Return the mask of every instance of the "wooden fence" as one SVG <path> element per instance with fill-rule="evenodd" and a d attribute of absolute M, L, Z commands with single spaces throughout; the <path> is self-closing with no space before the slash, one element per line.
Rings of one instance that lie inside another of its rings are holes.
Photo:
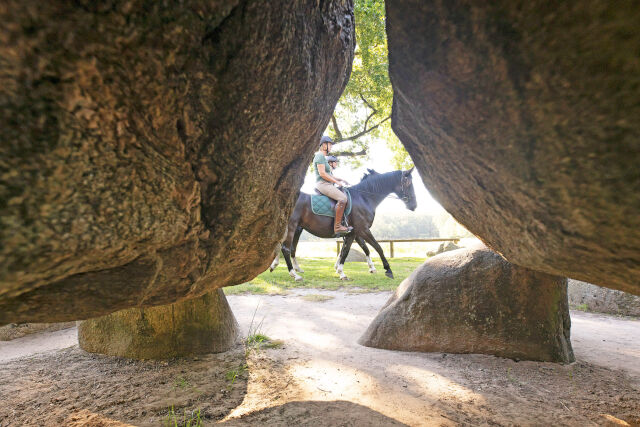
<path fill-rule="evenodd" d="M 389 243 L 389 247 L 390 249 L 389 254 L 389 258 L 394 258 L 394 243 L 420 242 L 452 242 L 456 244 L 459 242 L 460 238 L 424 238 L 422 239 L 386 239 L 376 240 L 380 243 Z M 344 240 L 336 240 L 337 256 L 339 256 L 341 246 Z"/>

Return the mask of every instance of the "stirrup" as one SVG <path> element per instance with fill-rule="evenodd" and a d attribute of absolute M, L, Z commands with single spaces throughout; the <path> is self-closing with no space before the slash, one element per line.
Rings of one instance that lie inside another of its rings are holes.
<path fill-rule="evenodd" d="M 345 227 L 347 228 L 346 230 L 338 231 L 336 232 L 334 229 L 334 237 L 342 237 L 352 232 L 353 232 L 353 227 Z"/>

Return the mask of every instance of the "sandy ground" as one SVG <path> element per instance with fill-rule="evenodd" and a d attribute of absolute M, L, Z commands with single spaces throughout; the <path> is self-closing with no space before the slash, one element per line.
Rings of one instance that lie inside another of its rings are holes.
<path fill-rule="evenodd" d="M 340 292 L 298 290 L 286 296 L 230 296 L 228 300 L 246 335 L 257 307 L 253 328 L 261 321 L 261 332 L 285 342 L 283 348 L 245 352 L 242 346 L 223 354 L 165 362 L 133 361 L 89 354 L 77 348 L 75 329 L 34 335 L 0 343 L 0 425 L 120 425 L 124 422 L 136 425 L 161 425 L 172 405 L 177 413 L 199 409 L 205 425 L 217 423 L 236 425 L 566 425 L 616 425 L 618 419 L 640 426 L 640 321 L 572 311 L 572 340 L 577 362 L 569 365 L 533 362 L 516 362 L 491 356 L 396 352 L 360 347 L 356 341 L 390 294 L 386 293 L 353 294 Z M 311 293 L 334 297 L 324 302 L 305 301 L 301 296 Z"/>

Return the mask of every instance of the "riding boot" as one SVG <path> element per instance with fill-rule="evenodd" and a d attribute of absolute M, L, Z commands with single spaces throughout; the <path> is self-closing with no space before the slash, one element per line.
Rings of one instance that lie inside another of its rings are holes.
<path fill-rule="evenodd" d="M 335 212 L 334 233 L 338 235 L 351 232 L 353 227 L 344 227 L 342 224 L 342 220 L 344 212 L 346 206 L 346 202 L 338 201 L 336 205 Z"/>

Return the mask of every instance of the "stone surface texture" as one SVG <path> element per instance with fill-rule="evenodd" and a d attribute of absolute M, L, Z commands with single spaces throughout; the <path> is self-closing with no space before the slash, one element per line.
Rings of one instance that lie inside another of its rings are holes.
<path fill-rule="evenodd" d="M 366 262 L 367 258 L 365 254 L 355 249 L 351 248 L 346 258 L 345 262 Z"/>
<path fill-rule="evenodd" d="M 74 327 L 77 323 L 72 321 L 73 322 L 49 323 L 31 323 L 11 324 L 0 327 L 0 341 L 8 341 L 25 336 L 42 332 L 52 332 Z"/>
<path fill-rule="evenodd" d="M 0 280 L 0 322 L 54 322 L 93 317 L 130 307 L 147 307 L 199 296 L 211 289 L 243 283 L 267 268 L 270 254 L 279 241 L 313 153 L 350 74 L 355 42 L 352 0 L 332 0 L 319 3 L 309 0 L 148 2 L 141 0 L 94 2 L 10 0 L 0 4 Z"/>
<path fill-rule="evenodd" d="M 619 315 L 634 316 L 640 317 L 640 297 L 623 292 L 598 286 L 585 282 L 569 279 L 568 284 L 568 300 L 570 305 L 582 309 L 587 308 L 585 310 Z"/>
<path fill-rule="evenodd" d="M 80 322 L 78 328 L 78 341 L 81 348 L 89 352 L 136 359 L 163 359 L 226 351 L 236 344 L 239 327 L 223 292 L 219 289 L 195 298 L 167 305 L 147 308 L 132 308 L 112 313 L 106 316 L 90 319 Z"/>
<path fill-rule="evenodd" d="M 394 92 L 392 127 L 412 157 L 428 190 L 455 219 L 514 264 L 556 275 L 570 277 L 640 295 L 640 96 L 640 61 L 636 50 L 640 43 L 640 10 L 635 3 L 592 0 L 582 2 L 504 1 L 480 2 L 429 0 L 390 0 L 386 2 L 390 76 Z"/>
<path fill-rule="evenodd" d="M 482 245 L 478 245 L 445 253 L 431 258 L 404 280 L 370 325 L 359 341 L 361 345 L 392 350 L 456 353 L 481 353 L 516 359 L 569 363 L 574 360 L 570 339 L 570 320 L 567 299 L 567 280 L 513 265 L 496 253 Z"/>

